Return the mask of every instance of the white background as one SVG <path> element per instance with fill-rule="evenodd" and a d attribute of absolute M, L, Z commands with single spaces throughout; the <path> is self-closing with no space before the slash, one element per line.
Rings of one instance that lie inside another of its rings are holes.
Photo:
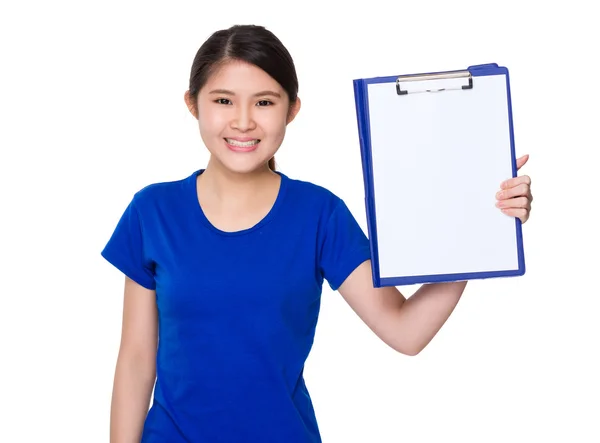
<path fill-rule="evenodd" d="M 182 99 L 195 51 L 213 31 L 239 23 L 263 24 L 273 31 L 289 49 L 297 65 L 303 109 L 290 128 L 277 160 L 285 174 L 322 184 L 344 198 L 365 230 L 363 189 L 352 85 L 353 78 L 464 68 L 473 64 L 495 62 L 510 68 L 517 153 L 532 155 L 522 173 L 531 175 L 535 200 L 531 218 L 523 229 L 528 273 L 522 278 L 471 282 L 453 315 L 428 347 L 418 357 L 406 357 L 390 349 L 363 324 L 338 294 L 325 289 L 315 344 L 305 372 L 325 443 L 450 442 L 600 442 L 599 332 L 598 233 L 599 102 L 597 44 L 600 39 L 590 1 L 545 2 L 536 7 L 525 1 L 387 2 L 371 1 L 358 4 L 263 2 L 52 1 L 4 2 L 0 8 L 0 170 L 2 211 L 0 235 L 1 291 L 0 442 L 107 442 L 113 373 L 120 336 L 123 277 L 99 255 L 133 193 L 148 183 L 185 177 L 208 160 L 195 123 Z M 407 297 L 417 288 L 401 288 Z"/>

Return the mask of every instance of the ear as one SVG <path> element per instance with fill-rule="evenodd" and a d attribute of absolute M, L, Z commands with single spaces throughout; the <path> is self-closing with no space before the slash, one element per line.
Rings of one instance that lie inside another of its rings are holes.
<path fill-rule="evenodd" d="M 184 95 L 184 99 L 189 111 L 190 111 L 195 118 L 198 119 L 198 113 L 196 104 L 192 99 L 189 90 L 187 90 Z"/>
<path fill-rule="evenodd" d="M 299 97 L 297 97 L 295 103 L 291 105 L 289 111 L 288 110 L 287 124 L 291 123 L 294 119 L 298 113 L 301 107 L 301 101 Z"/>

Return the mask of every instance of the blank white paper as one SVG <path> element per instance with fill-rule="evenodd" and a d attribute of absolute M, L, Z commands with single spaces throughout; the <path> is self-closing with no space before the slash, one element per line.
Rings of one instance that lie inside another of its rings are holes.
<path fill-rule="evenodd" d="M 380 278 L 384 278 L 518 270 L 518 254 L 515 219 L 502 213 L 495 205 L 495 195 L 502 181 L 512 177 L 511 148 L 506 79 L 505 75 L 473 77 L 473 89 L 397 95 L 395 83 L 368 84 L 368 96 L 377 237 Z"/>

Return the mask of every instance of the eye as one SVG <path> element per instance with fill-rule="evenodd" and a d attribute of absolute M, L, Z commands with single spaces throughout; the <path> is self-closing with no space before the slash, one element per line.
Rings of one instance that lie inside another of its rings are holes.
<path fill-rule="evenodd" d="M 274 104 L 271 101 L 267 100 L 262 100 L 257 103 L 258 106 L 268 106 Z"/>
<path fill-rule="evenodd" d="M 225 98 L 220 98 L 215 100 L 215 103 L 226 105 L 231 104 L 230 100 Z"/>

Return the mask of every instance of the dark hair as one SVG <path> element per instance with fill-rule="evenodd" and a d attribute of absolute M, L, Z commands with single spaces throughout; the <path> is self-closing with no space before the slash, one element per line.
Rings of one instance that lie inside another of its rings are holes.
<path fill-rule="evenodd" d="M 299 85 L 294 63 L 290 54 L 282 43 L 272 32 L 261 26 L 253 25 L 236 25 L 227 29 L 216 31 L 202 44 L 195 57 L 192 65 L 189 83 L 189 92 L 191 100 L 195 103 L 199 92 L 213 72 L 226 61 L 239 60 L 257 66 L 278 82 L 287 93 L 291 105 L 296 102 Z M 269 162 L 270 169 L 275 170 L 275 161 L 273 157 Z"/>

